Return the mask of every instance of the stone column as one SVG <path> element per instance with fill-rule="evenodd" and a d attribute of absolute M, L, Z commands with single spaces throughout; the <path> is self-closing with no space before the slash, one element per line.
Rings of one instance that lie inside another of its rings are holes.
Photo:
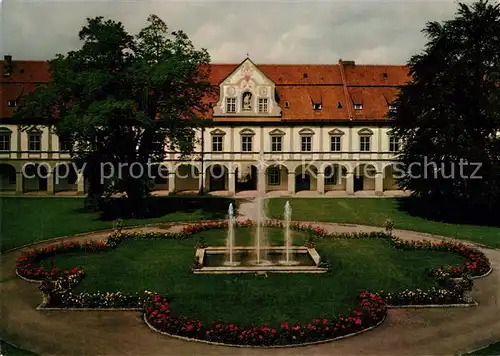
<path fill-rule="evenodd" d="M 320 194 L 324 194 L 325 192 L 325 187 L 324 183 L 325 181 L 324 172 L 318 172 L 317 179 L 317 192 Z"/>
<path fill-rule="evenodd" d="M 347 172 L 346 175 L 346 194 L 349 195 L 354 195 L 354 173 L 352 172 Z"/>
<path fill-rule="evenodd" d="M 288 172 L 288 192 L 293 195 L 294 193 L 295 195 L 295 172 Z"/>
<path fill-rule="evenodd" d="M 22 195 L 24 192 L 24 182 L 23 175 L 22 171 L 20 172 L 16 172 L 16 195 Z"/>
<path fill-rule="evenodd" d="M 236 173 L 234 172 L 229 172 L 228 181 L 229 187 L 228 189 L 230 194 L 232 195 L 236 193 Z"/>
<path fill-rule="evenodd" d="M 175 179 L 176 173 L 174 172 L 169 172 L 168 175 L 168 189 L 169 193 L 175 192 L 176 187 L 175 186 Z"/>
<path fill-rule="evenodd" d="M 80 196 L 85 195 L 85 178 L 82 172 L 80 172 L 79 174 L 78 172 L 77 183 L 77 195 Z"/>
<path fill-rule="evenodd" d="M 376 172 L 375 177 L 375 195 L 380 196 L 384 195 L 383 194 L 383 172 Z"/>
<path fill-rule="evenodd" d="M 54 195 L 54 189 L 55 184 L 53 170 L 51 166 L 47 173 L 47 195 Z"/>
<path fill-rule="evenodd" d="M 259 172 L 258 170 L 257 188 L 259 195 L 265 195 L 266 191 L 266 181 L 265 172 L 264 170 L 260 170 Z"/>

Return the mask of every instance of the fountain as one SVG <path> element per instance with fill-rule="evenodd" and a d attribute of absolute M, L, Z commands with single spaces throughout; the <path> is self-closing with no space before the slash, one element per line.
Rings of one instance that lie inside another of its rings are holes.
<path fill-rule="evenodd" d="M 291 217 L 292 211 L 290 203 L 286 202 L 284 210 L 284 246 L 270 246 L 267 242 L 265 225 L 264 202 L 262 196 L 256 199 L 257 207 L 255 225 L 255 238 L 253 246 L 235 246 L 235 230 L 236 220 L 234 214 L 233 204 L 229 204 L 228 215 L 228 221 L 227 242 L 225 247 L 202 247 L 197 249 L 196 253 L 197 267 L 193 269 L 193 273 L 200 274 L 258 273 L 266 272 L 285 273 L 324 273 L 328 269 L 319 267 L 320 257 L 314 247 L 306 246 L 293 246 L 291 225 Z"/>
<path fill-rule="evenodd" d="M 239 262 L 234 261 L 234 227 L 235 221 L 233 205 L 234 204 L 230 203 L 228 211 L 228 233 L 227 237 L 228 253 L 228 260 L 224 262 L 225 267 L 226 266 L 238 266 Z"/>
<path fill-rule="evenodd" d="M 264 219 L 265 221 L 264 212 L 264 199 L 260 196 L 256 198 L 257 206 L 256 234 L 255 239 L 255 254 L 256 256 L 255 265 L 270 265 L 271 262 L 267 260 L 268 248 L 265 243 L 266 241 L 264 230 Z"/>
<path fill-rule="evenodd" d="M 288 200 L 285 204 L 284 212 L 285 228 L 284 226 L 285 246 L 285 260 L 280 261 L 280 264 L 287 265 L 296 265 L 300 262 L 293 260 L 292 247 L 292 240 L 290 228 L 291 217 L 292 209 Z"/>

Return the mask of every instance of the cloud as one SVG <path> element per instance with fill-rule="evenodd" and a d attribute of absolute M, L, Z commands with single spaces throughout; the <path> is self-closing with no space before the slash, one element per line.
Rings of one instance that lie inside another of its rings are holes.
<path fill-rule="evenodd" d="M 149 14 L 155 13 L 165 21 L 171 30 L 183 29 L 198 47 L 208 48 L 214 62 L 239 62 L 248 54 L 257 63 L 336 63 L 339 58 L 365 63 L 406 63 L 409 57 L 422 49 L 426 40 L 420 32 L 428 21 L 451 19 L 458 8 L 454 0 L 406 2 L 376 0 L 354 1 L 234 1 L 230 2 L 212 1 L 99 1 L 93 0 L 39 1 L 2 0 L 1 45 L 3 54 L 12 54 L 15 59 L 51 59 L 57 53 L 65 53 L 80 46 L 77 36 L 87 17 L 102 16 L 123 22 L 128 31 L 136 33 L 143 27 Z"/>

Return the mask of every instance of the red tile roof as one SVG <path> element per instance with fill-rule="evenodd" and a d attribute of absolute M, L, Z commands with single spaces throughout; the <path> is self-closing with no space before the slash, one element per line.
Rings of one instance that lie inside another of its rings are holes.
<path fill-rule="evenodd" d="M 278 64 L 261 64 L 257 67 L 277 85 L 316 85 L 337 84 L 342 85 L 339 66 L 335 65 L 300 65 Z M 239 64 L 233 63 L 231 64 L 211 64 L 211 70 L 210 81 L 216 85 L 220 84 Z"/>
<path fill-rule="evenodd" d="M 10 82 L 33 83 L 46 83 L 50 79 L 49 66 L 47 61 L 20 61 L 12 60 L 12 70 L 11 75 L 7 77 L 3 75 L 5 69 L 6 61 L 0 61 L 0 83 Z"/>
<path fill-rule="evenodd" d="M 353 65 L 339 60 L 339 64 L 315 65 L 257 64 L 258 68 L 274 82 L 282 111 L 282 120 L 286 121 L 305 120 L 316 121 L 349 119 L 351 115 L 354 120 L 371 119 L 385 119 L 389 103 L 393 101 L 398 91 L 398 87 L 404 86 L 410 79 L 407 66 L 385 65 Z M 35 90 L 36 84 L 45 83 L 50 79 L 47 61 L 18 61 L 12 60 L 13 68 L 11 76 L 3 76 L 6 61 L 0 61 L 0 118 L 7 118 L 12 116 L 12 109 L 7 106 L 7 100 L 16 100 L 22 94 Z M 210 82 L 215 86 L 221 83 L 239 64 L 210 64 Z M 353 102 L 363 104 L 363 110 L 357 111 L 352 109 Z M 313 110 L 313 103 L 321 103 L 321 110 Z M 207 98 L 208 102 L 216 103 L 217 98 Z M 284 101 L 289 101 L 289 108 L 285 108 Z M 341 74 L 342 65 L 344 70 L 344 81 Z"/>
<path fill-rule="evenodd" d="M 349 94 L 352 98 L 353 104 L 362 104 L 362 110 L 353 110 L 353 119 L 383 119 L 386 117 L 388 110 L 388 106 L 395 98 L 398 92 L 397 87 L 348 87 Z"/>
<path fill-rule="evenodd" d="M 399 65 L 344 65 L 344 68 L 346 75 L 347 86 L 367 86 L 371 85 L 378 86 L 403 86 L 411 79 L 408 73 L 408 67 Z"/>

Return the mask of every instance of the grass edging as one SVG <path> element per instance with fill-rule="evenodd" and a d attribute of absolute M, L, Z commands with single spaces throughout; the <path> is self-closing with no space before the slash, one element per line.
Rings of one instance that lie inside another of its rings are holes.
<path fill-rule="evenodd" d="M 43 307 L 41 303 L 40 305 L 35 308 L 37 310 L 58 311 L 107 311 L 111 312 L 116 311 L 140 311 L 144 308 L 61 308 L 47 307 Z"/>
<path fill-rule="evenodd" d="M 475 307 L 479 305 L 479 303 L 475 301 L 474 301 L 470 303 L 450 304 L 439 304 L 417 305 L 419 304 L 411 305 L 387 305 L 388 310 L 389 309 L 411 309 L 416 308 L 414 309 L 423 308 L 456 308 L 471 307 Z"/>
<path fill-rule="evenodd" d="M 18 277 L 27 282 L 32 283 L 36 283 L 40 284 L 44 281 L 43 280 L 39 280 L 29 279 L 25 277 L 20 274 L 19 273 L 16 267 L 15 273 Z"/>
<path fill-rule="evenodd" d="M 296 344 L 283 345 L 265 346 L 248 345 L 234 344 L 214 342 L 201 339 L 194 338 L 190 338 L 164 332 L 157 329 L 152 326 L 147 319 L 145 313 L 143 316 L 143 320 L 148 327 L 150 329 L 154 332 L 167 336 L 178 339 L 191 342 L 197 342 L 212 345 L 218 346 L 233 347 L 242 348 L 265 349 L 290 348 L 316 345 L 331 342 L 346 338 L 355 336 L 369 331 L 381 325 L 387 318 L 387 314 L 383 316 L 383 317 L 377 324 L 360 331 L 345 335 L 334 338 L 311 342 Z"/>
<path fill-rule="evenodd" d="M 479 279 L 484 278 L 491 274 L 493 270 L 493 267 L 490 266 L 490 268 L 485 274 L 477 276 L 469 277 L 474 280 L 476 279 Z"/>
<path fill-rule="evenodd" d="M 488 345 L 476 348 L 459 355 L 460 356 L 464 356 L 473 355 L 476 353 L 489 348 L 493 346 L 494 345 L 498 344 L 498 342 L 493 342 L 489 344 Z"/>

